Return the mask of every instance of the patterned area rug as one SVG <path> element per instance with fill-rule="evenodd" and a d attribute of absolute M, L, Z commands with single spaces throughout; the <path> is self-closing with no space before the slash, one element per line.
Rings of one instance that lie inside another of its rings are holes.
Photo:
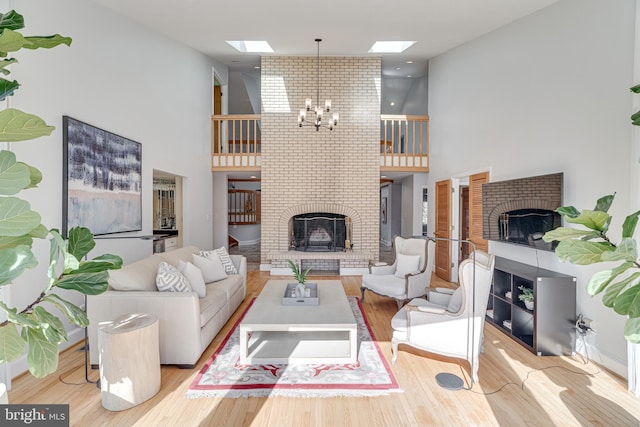
<path fill-rule="evenodd" d="M 398 387 L 397 382 L 377 344 L 357 298 L 349 297 L 349 301 L 358 325 L 358 364 L 338 364 L 244 365 L 239 364 L 239 321 L 197 376 L 185 396 L 190 398 L 209 397 L 224 397 L 233 398 L 255 396 L 322 397 L 351 396 L 378 396 L 401 391 Z"/>

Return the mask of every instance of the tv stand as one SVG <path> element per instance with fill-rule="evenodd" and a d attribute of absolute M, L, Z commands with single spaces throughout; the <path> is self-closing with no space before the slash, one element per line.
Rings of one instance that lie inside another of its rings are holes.
<path fill-rule="evenodd" d="M 576 278 L 571 276 L 539 268 L 496 256 L 494 275 L 488 303 L 486 320 L 530 351 L 540 356 L 551 355 L 570 355 L 573 351 L 573 344 L 576 314 Z M 534 290 L 534 309 L 529 311 L 518 297 L 521 293 L 520 285 Z"/>

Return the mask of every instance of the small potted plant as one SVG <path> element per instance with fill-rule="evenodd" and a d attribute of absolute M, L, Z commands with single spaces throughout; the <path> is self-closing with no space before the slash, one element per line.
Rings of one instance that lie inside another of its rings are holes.
<path fill-rule="evenodd" d="M 305 284 L 307 276 L 310 272 L 311 268 L 310 268 L 305 271 L 302 270 L 301 265 L 296 264 L 292 260 L 288 260 L 289 265 L 293 272 L 295 278 L 298 284 L 296 287 L 296 293 L 299 298 L 305 296 L 306 288 Z"/>
<path fill-rule="evenodd" d="M 529 310 L 533 310 L 534 306 L 534 296 L 533 289 L 523 286 L 519 286 L 518 288 L 521 292 L 518 297 L 520 301 L 524 301 L 525 307 Z"/>

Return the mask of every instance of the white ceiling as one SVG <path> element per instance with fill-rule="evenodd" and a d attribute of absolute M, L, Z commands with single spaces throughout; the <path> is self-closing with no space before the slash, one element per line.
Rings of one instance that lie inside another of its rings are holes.
<path fill-rule="evenodd" d="M 376 40 L 416 40 L 415 44 L 402 54 L 382 54 L 383 76 L 389 78 L 411 76 L 415 78 L 426 75 L 428 59 L 554 3 L 559 0 L 343 0 L 327 0 L 318 2 L 294 0 L 253 0 L 233 1 L 188 0 L 92 0 L 224 63 L 233 70 L 249 69 L 259 64 L 259 56 L 254 54 L 242 54 L 227 44 L 225 40 L 267 40 L 278 56 L 316 56 L 315 38 L 323 38 L 319 51 L 322 56 L 368 56 L 368 50 Z M 405 62 L 409 60 L 415 61 L 410 65 Z"/>

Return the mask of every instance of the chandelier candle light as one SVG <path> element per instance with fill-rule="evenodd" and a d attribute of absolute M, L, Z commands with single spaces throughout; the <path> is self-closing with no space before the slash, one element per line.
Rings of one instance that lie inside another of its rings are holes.
<path fill-rule="evenodd" d="M 308 97 L 305 101 L 305 108 L 300 110 L 298 118 L 298 123 L 299 127 L 306 126 L 315 126 L 317 132 L 321 126 L 332 130 L 338 124 L 339 118 L 339 114 L 334 112 L 331 119 L 324 123 L 322 120 L 325 113 L 329 114 L 331 110 L 331 100 L 325 100 L 324 109 L 317 105 L 312 110 L 312 99 Z M 320 97 L 319 96 L 319 73 L 320 65 L 319 47 L 322 40 L 318 38 L 314 40 L 317 44 L 317 77 L 316 100 L 319 104 Z M 316 115 L 314 122 L 306 121 L 307 112 L 312 112 Z"/>

